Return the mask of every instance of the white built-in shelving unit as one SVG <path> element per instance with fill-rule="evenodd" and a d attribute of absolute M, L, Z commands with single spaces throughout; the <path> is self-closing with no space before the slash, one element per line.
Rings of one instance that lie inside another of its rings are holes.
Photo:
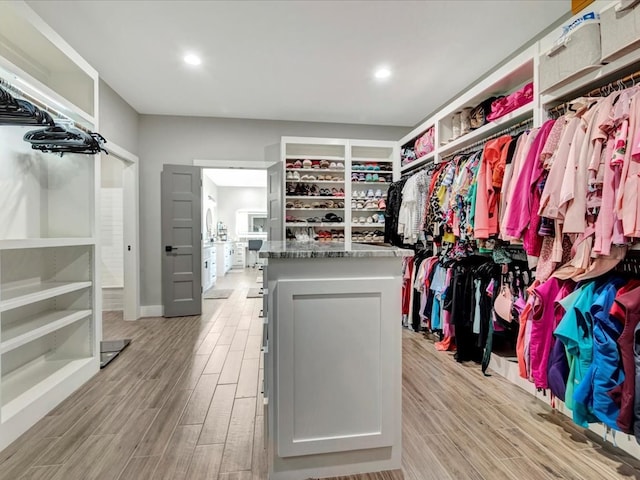
<path fill-rule="evenodd" d="M 97 197 L 100 167 L 99 156 L 70 154 L 62 156 L 38 152 L 22 139 L 25 132 L 39 127 L 15 126 L 0 126 L 0 279 L 0 449 L 4 448 L 95 374 L 99 369 L 99 345 L 101 334 L 101 303 L 97 260 L 99 244 L 96 237 Z M 0 6 L 0 28 L 4 35 L 0 47 L 0 77 L 30 98 L 50 107 L 53 114 L 61 114 L 87 129 L 97 130 L 98 104 L 98 77 L 96 72 L 56 35 L 23 2 L 3 2 Z M 9 91 L 19 97 L 18 91 Z"/>
<path fill-rule="evenodd" d="M 330 238 L 319 236 L 319 241 L 333 241 L 349 243 L 353 240 L 374 242 L 374 232 L 378 231 L 375 241 L 382 241 L 383 222 L 358 223 L 359 217 L 384 214 L 384 208 L 363 209 L 352 205 L 352 200 L 365 202 L 378 194 L 378 199 L 385 196 L 390 183 L 399 176 L 397 142 L 389 141 L 356 140 L 307 137 L 282 137 L 281 156 L 283 167 L 284 200 L 283 198 L 285 239 L 287 229 L 292 232 L 304 229 L 312 236 L 317 236 L 321 232 L 330 232 Z M 295 162 L 305 160 L 318 164 L 315 168 L 304 168 L 294 167 Z M 316 188 L 321 194 L 301 195 L 295 188 Z M 331 212 L 342 220 L 328 223 L 325 216 Z M 352 173 L 362 174 L 364 179 L 352 180 Z M 365 197 L 356 199 L 353 192 L 364 192 Z M 321 168 L 319 161 L 325 161 L 324 165 L 329 164 L 329 168 Z M 319 180 L 320 176 L 331 176 L 330 180 Z M 310 175 L 313 179 L 303 178 Z M 290 176 L 297 174 L 295 179 Z"/>

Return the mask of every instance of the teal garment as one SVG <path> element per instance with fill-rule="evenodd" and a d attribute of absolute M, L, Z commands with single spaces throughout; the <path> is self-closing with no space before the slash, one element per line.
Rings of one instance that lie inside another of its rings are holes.
<path fill-rule="evenodd" d="M 574 399 L 574 392 L 577 386 L 581 383 L 590 367 L 593 360 L 593 328 L 590 316 L 586 314 L 593 305 L 597 282 L 593 281 L 582 285 L 577 289 L 559 302 L 566 312 L 554 332 L 555 336 L 564 344 L 569 365 L 569 375 L 566 388 L 565 401 L 566 406 L 573 411 L 574 421 L 583 426 L 583 412 L 576 413 L 576 403 Z"/>
<path fill-rule="evenodd" d="M 470 206 L 468 223 L 473 229 L 475 226 L 475 214 L 477 194 L 477 176 L 481 161 L 481 155 L 471 168 L 472 182 L 470 186 L 467 194 L 466 203 Z"/>
<path fill-rule="evenodd" d="M 593 303 L 586 313 L 593 326 L 593 362 L 584 378 L 574 391 L 574 418 L 576 423 L 583 426 L 600 421 L 611 428 L 618 429 L 616 421 L 620 410 L 619 404 L 609 395 L 610 391 L 623 382 L 624 375 L 620 367 L 620 356 L 618 350 L 617 340 L 622 332 L 623 326 L 616 320 L 612 319 L 609 313 L 613 304 L 618 289 L 626 282 L 622 279 L 614 277 L 609 281 L 599 286 L 596 290 Z"/>

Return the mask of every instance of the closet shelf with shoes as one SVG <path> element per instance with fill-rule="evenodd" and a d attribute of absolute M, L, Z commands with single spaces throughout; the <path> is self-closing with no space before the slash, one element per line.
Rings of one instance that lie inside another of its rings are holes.
<path fill-rule="evenodd" d="M 287 178 L 285 183 L 312 183 L 333 184 L 343 184 L 345 179 L 329 180 L 306 179 L 291 179 Z"/>
<path fill-rule="evenodd" d="M 346 223 L 334 222 L 329 222 L 325 221 L 321 222 L 313 222 L 306 221 L 302 222 L 286 222 L 284 226 L 289 227 L 344 227 Z"/>
<path fill-rule="evenodd" d="M 323 169 L 317 168 L 287 168 L 286 171 L 289 172 L 313 173 L 319 174 L 317 173 L 321 172 L 336 173 L 340 173 L 344 174 L 345 170 L 343 169 L 337 169 L 327 168 Z"/>
<path fill-rule="evenodd" d="M 352 221 L 357 211 L 366 212 L 369 216 L 381 214 L 386 207 L 385 201 L 386 191 L 398 171 L 396 142 L 382 141 L 287 137 L 283 137 L 280 144 L 281 161 L 284 165 L 283 178 L 286 187 L 284 211 L 285 239 L 318 237 L 320 242 L 319 231 L 323 228 L 338 228 L 337 240 L 350 242 L 352 224 L 359 230 L 361 225 L 358 220 Z M 339 221 L 327 221 L 324 217 L 337 214 Z M 309 221 L 307 217 L 317 217 L 316 221 Z M 345 208 L 345 203 L 350 201 L 352 205 Z M 375 224 L 370 219 L 370 228 Z M 357 189 L 359 183 L 363 188 Z M 336 240 L 334 235 L 331 240 Z"/>
<path fill-rule="evenodd" d="M 300 200 L 311 199 L 342 199 L 346 198 L 344 196 L 322 195 L 287 195 L 286 198 L 289 199 L 296 199 Z"/>

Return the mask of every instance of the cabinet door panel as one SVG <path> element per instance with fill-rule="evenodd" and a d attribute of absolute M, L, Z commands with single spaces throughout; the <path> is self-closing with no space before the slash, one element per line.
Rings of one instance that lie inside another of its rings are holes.
<path fill-rule="evenodd" d="M 277 297 L 278 310 L 276 355 L 277 361 L 278 454 L 282 457 L 391 446 L 393 442 L 394 402 L 394 365 L 398 360 L 393 353 L 399 351 L 400 329 L 398 325 L 400 280 L 393 277 L 279 281 Z"/>

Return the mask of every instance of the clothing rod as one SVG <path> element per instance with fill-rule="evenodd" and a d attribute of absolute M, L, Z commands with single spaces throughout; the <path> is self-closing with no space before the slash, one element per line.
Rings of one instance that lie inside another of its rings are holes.
<path fill-rule="evenodd" d="M 62 120 L 66 123 L 70 123 L 73 127 L 83 131 L 88 134 L 94 133 L 92 131 L 74 121 L 68 116 L 34 97 L 24 92 L 3 78 L 0 78 L 0 87 L 9 92 L 23 98 L 36 106 L 40 109 L 45 111 L 53 117 L 55 117 L 59 120 Z"/>
<path fill-rule="evenodd" d="M 637 79 L 640 79 L 640 71 L 636 71 L 620 79 L 611 81 L 580 96 L 587 97 L 594 97 L 601 96 L 605 93 L 602 89 L 613 90 L 617 87 L 621 87 L 630 82 L 635 83 Z M 547 111 L 549 115 L 557 115 L 559 116 L 567 111 L 568 105 L 573 99 L 572 100 L 566 101 L 548 110 Z"/>
<path fill-rule="evenodd" d="M 485 144 L 486 142 L 504 135 L 515 132 L 524 127 L 528 127 L 532 126 L 533 122 L 533 118 L 529 118 L 522 121 L 515 125 L 511 126 L 493 134 L 486 137 L 460 149 L 448 155 L 442 161 L 447 161 L 457 155 L 465 153 L 472 151 L 478 147 Z"/>

